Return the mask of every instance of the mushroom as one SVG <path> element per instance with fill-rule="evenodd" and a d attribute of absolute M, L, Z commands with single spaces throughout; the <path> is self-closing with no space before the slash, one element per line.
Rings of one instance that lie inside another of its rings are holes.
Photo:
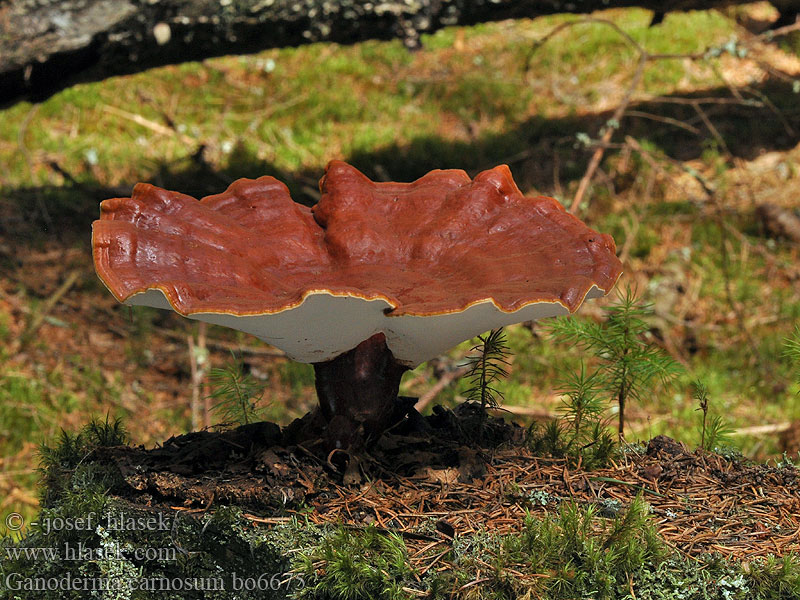
<path fill-rule="evenodd" d="M 132 197 L 105 200 L 93 229 L 93 250 L 96 272 L 114 296 L 125 304 L 171 309 L 184 316 L 245 331 L 283 350 L 291 359 L 314 364 L 320 411 L 339 446 L 374 440 L 408 411 L 398 408 L 398 391 L 402 373 L 487 330 L 505 325 L 575 312 L 585 299 L 609 293 L 622 272 L 612 237 L 590 229 L 550 197 L 523 197 L 505 164 L 470 178 L 463 170 L 434 170 L 412 183 L 376 183 L 345 162 L 332 161 L 320 183 L 321 199 L 312 209 L 293 201 L 286 186 L 270 176 L 235 181 L 225 192 L 200 199 L 141 183 L 135 186 Z"/>

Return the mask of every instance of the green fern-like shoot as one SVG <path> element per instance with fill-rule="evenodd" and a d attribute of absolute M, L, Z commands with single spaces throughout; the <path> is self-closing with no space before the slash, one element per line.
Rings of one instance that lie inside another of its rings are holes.
<path fill-rule="evenodd" d="M 470 388 L 464 393 L 468 401 L 479 403 L 484 410 L 488 407 L 497 407 L 503 398 L 502 392 L 495 386 L 497 381 L 507 376 L 509 349 L 503 327 L 492 331 L 487 334 L 477 337 L 480 343 L 472 348 L 473 355 L 468 358 L 466 365 L 469 369 L 466 375 L 470 381 Z"/>
<path fill-rule="evenodd" d="M 219 413 L 224 423 L 249 424 L 260 419 L 258 404 L 263 396 L 265 386 L 249 373 L 245 373 L 241 361 L 235 360 L 232 363 L 222 368 L 212 368 L 209 373 L 209 380 L 213 390 L 209 396 L 217 402 L 212 408 Z"/>
<path fill-rule="evenodd" d="M 800 325 L 796 325 L 793 335 L 785 339 L 785 347 L 784 354 L 794 362 L 796 374 L 796 381 L 799 387 L 800 385 Z M 797 393 L 800 394 L 800 389 Z"/>
<path fill-rule="evenodd" d="M 571 343 L 592 354 L 600 362 L 599 377 L 604 389 L 617 401 L 619 409 L 619 422 L 618 429 L 620 439 L 624 438 L 625 410 L 628 400 L 640 401 L 643 394 L 651 390 L 656 380 L 666 385 L 682 371 L 681 365 L 660 349 L 647 342 L 644 335 L 650 329 L 645 319 L 652 314 L 651 305 L 639 301 L 629 286 L 624 293 L 620 293 L 616 303 L 604 309 L 607 321 L 602 324 L 568 317 L 554 320 L 549 329 L 559 341 Z"/>
<path fill-rule="evenodd" d="M 606 409 L 605 401 L 600 395 L 602 391 L 602 382 L 598 372 L 587 374 L 584 362 L 581 361 L 580 372 L 570 372 L 560 380 L 560 385 L 556 391 L 564 397 L 559 410 L 571 431 L 573 440 L 578 441 L 594 423 L 600 420 Z"/>
<path fill-rule="evenodd" d="M 722 446 L 727 446 L 731 441 L 731 435 L 734 431 L 721 415 L 713 415 L 709 421 L 706 429 L 705 442 L 705 450 L 711 451 Z"/>
<path fill-rule="evenodd" d="M 702 449 L 707 449 L 706 442 L 706 435 L 709 406 L 709 400 L 707 388 L 702 382 L 698 380 L 693 385 L 694 389 L 693 394 L 693 398 L 698 405 L 697 410 L 702 411 L 701 447 Z"/>
<path fill-rule="evenodd" d="M 710 402 L 707 387 L 700 381 L 695 381 L 693 385 L 694 389 L 693 398 L 698 404 L 698 410 L 702 412 L 701 448 L 709 452 L 720 445 L 729 443 L 730 439 L 730 435 L 733 431 L 721 416 L 713 415 L 709 420 Z"/>

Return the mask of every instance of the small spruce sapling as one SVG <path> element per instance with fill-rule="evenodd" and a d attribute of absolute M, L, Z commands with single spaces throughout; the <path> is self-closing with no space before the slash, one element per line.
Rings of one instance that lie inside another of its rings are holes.
<path fill-rule="evenodd" d="M 503 393 L 493 386 L 495 382 L 508 375 L 506 368 L 509 364 L 508 359 L 509 349 L 503 328 L 498 328 L 483 336 L 477 336 L 480 343 L 471 349 L 474 354 L 468 358 L 465 366 L 469 369 L 466 375 L 470 380 L 471 387 L 464 393 L 468 401 L 479 403 L 483 409 L 490 407 L 497 407 L 503 398 Z"/>
<path fill-rule="evenodd" d="M 553 420 L 537 435 L 531 436 L 532 447 L 539 451 L 545 451 L 555 456 L 565 456 L 578 459 L 581 466 L 586 469 L 606 466 L 615 451 L 616 446 L 615 439 L 607 432 L 607 423 L 603 416 L 607 409 L 601 374 L 596 371 L 588 374 L 582 360 L 580 372 L 570 372 L 560 380 L 560 384 L 557 390 L 562 396 L 562 403 L 558 410 L 562 416 L 562 421 Z"/>
<path fill-rule="evenodd" d="M 698 411 L 699 409 L 702 413 L 701 447 L 705 450 L 706 446 L 705 440 L 706 436 L 707 421 L 709 406 L 709 402 L 706 385 L 699 381 L 695 381 L 694 388 L 693 399 L 699 404 Z"/>
<path fill-rule="evenodd" d="M 465 365 L 468 369 L 466 376 L 470 382 L 470 387 L 466 390 L 465 395 L 468 402 L 480 403 L 481 408 L 481 420 L 480 433 L 483 434 L 487 408 L 497 407 L 503 398 L 502 392 L 495 387 L 496 382 L 508 375 L 507 367 L 509 366 L 508 358 L 510 351 L 504 331 L 502 327 L 482 336 L 478 336 L 479 343 L 470 350 L 475 353 L 469 357 Z"/>
<path fill-rule="evenodd" d="M 209 379 L 213 389 L 210 395 L 211 398 L 217 401 L 213 408 L 219 412 L 224 422 L 228 423 L 247 424 L 258 421 L 260 417 L 257 405 L 263 396 L 265 385 L 257 380 L 250 374 L 244 372 L 243 364 L 234 357 L 234 361 L 230 364 L 223 368 L 212 368 L 209 373 Z"/>
<path fill-rule="evenodd" d="M 713 415 L 710 420 L 708 419 L 709 411 L 709 399 L 707 387 L 701 381 L 696 381 L 693 385 L 694 389 L 693 398 L 699 405 L 697 410 L 702 411 L 701 448 L 710 452 L 716 447 L 727 442 L 732 431 L 724 421 L 722 417 L 718 415 Z"/>
<path fill-rule="evenodd" d="M 557 391 L 563 398 L 559 411 L 562 415 L 571 433 L 573 442 L 581 440 L 594 423 L 599 421 L 606 409 L 605 401 L 600 396 L 602 389 L 602 384 L 598 371 L 587 375 L 585 365 L 581 360 L 580 372 L 570 372 L 561 380 L 561 384 Z"/>
<path fill-rule="evenodd" d="M 672 381 L 682 370 L 681 365 L 660 349 L 647 342 L 644 335 L 650 328 L 645 319 L 652 314 L 651 305 L 637 300 L 634 293 L 629 286 L 614 305 L 604 308 L 606 320 L 603 324 L 569 317 L 552 320 L 549 328 L 557 340 L 574 344 L 593 355 L 599 362 L 598 376 L 604 390 L 617 401 L 619 412 L 618 434 L 620 439 L 624 439 L 625 411 L 628 400 L 640 401 L 643 393 L 650 391 L 656 379 L 665 385 Z"/>

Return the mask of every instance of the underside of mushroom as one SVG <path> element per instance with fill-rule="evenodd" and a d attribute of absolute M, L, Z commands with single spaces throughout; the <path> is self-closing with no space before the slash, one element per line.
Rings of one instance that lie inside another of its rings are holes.
<path fill-rule="evenodd" d="M 320 183 L 321 201 L 310 209 L 291 200 L 287 187 L 271 177 L 235 181 L 226 192 L 199 200 L 142 183 L 135 187 L 132 197 L 105 200 L 92 230 L 95 268 L 104 283 L 119 301 L 174 310 L 185 316 L 248 332 L 285 351 L 293 359 L 314 364 L 320 412 L 328 426 L 330 445 L 343 447 L 374 440 L 407 412 L 408 406 L 397 398 L 402 373 L 491 328 L 574 312 L 586 298 L 609 293 L 622 271 L 612 239 L 589 228 L 550 198 L 522 196 L 505 165 L 481 173 L 473 179 L 460 170 L 436 170 L 411 183 L 375 183 L 346 163 L 333 161 Z"/>

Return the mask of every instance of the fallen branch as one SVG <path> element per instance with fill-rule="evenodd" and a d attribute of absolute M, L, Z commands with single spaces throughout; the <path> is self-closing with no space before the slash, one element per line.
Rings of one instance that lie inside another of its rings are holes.
<path fill-rule="evenodd" d="M 602 160 L 607 145 L 618 127 L 642 79 L 647 62 L 655 57 L 650 54 L 628 34 L 613 22 L 601 19 L 587 19 L 586 22 L 594 22 L 608 25 L 618 33 L 639 52 L 639 58 L 636 70 L 626 91 L 620 103 L 615 110 L 610 120 L 606 122 L 600 141 L 591 158 L 586 171 L 579 184 L 578 189 L 570 206 L 570 213 L 576 214 L 590 183 Z"/>
<path fill-rule="evenodd" d="M 755 436 L 769 435 L 777 433 L 781 433 L 789 430 L 792 426 L 792 422 L 783 422 L 781 423 L 771 424 L 747 427 L 736 429 L 729 435 L 736 436 L 748 435 Z"/>
<path fill-rule="evenodd" d="M 54 293 L 40 306 L 38 310 L 34 311 L 31 320 L 23 333 L 21 337 L 20 344 L 24 347 L 32 338 L 44 322 L 46 318 L 61 299 L 73 286 L 79 279 L 82 273 L 78 270 L 74 270 L 69 273 L 64 281 Z"/>
<path fill-rule="evenodd" d="M 190 366 L 192 389 L 191 408 L 192 430 L 197 431 L 200 427 L 200 401 L 205 377 L 209 364 L 209 355 L 206 343 L 207 338 L 206 334 L 207 326 L 206 322 L 199 322 L 197 341 L 191 333 L 187 337 L 189 352 Z M 207 429 L 211 426 L 210 419 L 210 400 L 208 394 L 203 394 L 204 401 L 203 422 L 202 426 Z"/>
<path fill-rule="evenodd" d="M 561 13 L 588 13 L 609 8 L 637 6 L 655 11 L 653 24 L 657 24 L 666 12 L 745 4 L 750 0 L 589 0 L 567 3 L 544 0 L 462 0 L 453 3 L 437 0 L 362 2 L 331 0 L 239 0 L 230 3 L 217 0 L 157 0 L 61 0 L 57 2 L 32 2 L 25 0 L 5 0 L 0 14 L 0 104 L 29 98 L 40 100 L 78 81 L 90 81 L 164 65 L 224 55 L 258 52 L 265 49 L 296 46 L 316 42 L 353 43 L 369 39 L 401 39 L 408 48 L 420 47 L 421 36 L 445 27 Z M 782 16 L 800 8 L 800 0 L 781 0 Z M 772 37 L 793 31 L 794 24 L 772 32 Z"/>
<path fill-rule="evenodd" d="M 429 390 L 420 397 L 415 405 L 415 409 L 419 412 L 422 412 L 435 398 L 438 394 L 455 380 L 466 374 L 471 369 L 467 366 L 462 366 L 450 371 L 446 372 Z"/>
<path fill-rule="evenodd" d="M 768 235 L 777 238 L 786 238 L 796 243 L 800 243 L 800 214 L 789 208 L 767 203 L 762 203 L 756 207 L 756 213 Z"/>
<path fill-rule="evenodd" d="M 109 113 L 133 122 L 158 134 L 172 137 L 176 136 L 183 144 L 190 145 L 194 145 L 198 143 L 195 139 L 180 133 L 173 128 L 161 124 L 146 118 L 141 115 L 129 112 L 110 105 L 104 105 L 103 110 Z"/>
<path fill-rule="evenodd" d="M 559 415 L 543 409 L 529 406 L 509 405 L 502 405 L 489 410 L 497 410 L 517 416 L 529 417 L 538 420 L 553 420 L 559 418 Z"/>
<path fill-rule="evenodd" d="M 626 112 L 641 81 L 647 64 L 651 62 L 680 59 L 694 61 L 711 59 L 725 52 L 735 52 L 727 47 L 709 47 L 705 51 L 681 54 L 665 54 L 651 53 L 615 23 L 609 20 L 589 17 L 563 23 L 554 28 L 534 44 L 533 52 L 560 32 L 577 25 L 595 23 L 610 27 L 616 32 L 637 52 L 639 57 L 634 74 L 620 102 L 601 130 L 600 139 L 591 141 L 594 150 L 568 210 L 576 214 L 600 165 L 606 150 L 612 146 L 611 139 L 625 116 L 654 119 L 699 134 L 700 130 L 692 125 L 678 120 L 638 111 Z M 745 98 L 740 90 L 731 84 L 713 63 L 713 71 L 731 93 L 732 98 L 671 98 L 661 97 L 643 98 L 648 101 L 690 105 L 695 111 L 698 118 L 728 156 L 731 154 L 723 137 L 703 109 L 703 104 L 721 104 L 769 108 L 783 124 L 788 133 L 793 134 L 793 129 L 783 115 L 765 95 L 756 90 L 744 88 L 759 99 Z M 800 29 L 800 22 L 777 30 L 782 33 Z M 762 41 L 771 38 L 767 33 L 754 39 Z M 746 57 L 748 52 L 743 52 L 740 57 Z M 526 72 L 530 62 L 530 55 L 526 67 Z M 798 84 L 797 80 L 792 79 L 793 83 Z"/>

